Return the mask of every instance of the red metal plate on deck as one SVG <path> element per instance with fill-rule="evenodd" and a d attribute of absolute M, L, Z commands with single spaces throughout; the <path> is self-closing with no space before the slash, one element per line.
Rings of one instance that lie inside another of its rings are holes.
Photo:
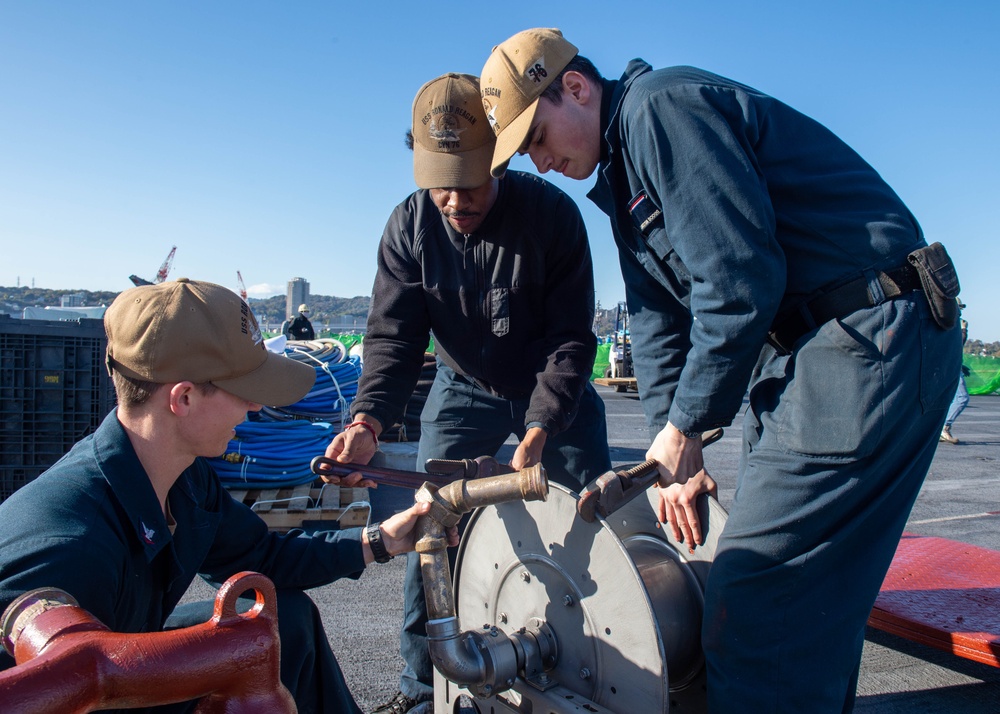
<path fill-rule="evenodd" d="M 1000 552 L 942 538 L 920 536 L 904 533 L 869 619 L 869 626 L 985 664 L 1000 668 Z"/>

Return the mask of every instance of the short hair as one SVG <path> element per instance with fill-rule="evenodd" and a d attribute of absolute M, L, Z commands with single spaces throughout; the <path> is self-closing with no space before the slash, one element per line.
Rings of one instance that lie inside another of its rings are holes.
<path fill-rule="evenodd" d="M 573 71 L 580 73 L 593 83 L 599 84 L 603 82 L 603 77 L 592 62 L 584 56 L 578 54 L 574 57 L 541 94 L 539 98 L 544 98 L 556 105 L 560 105 L 562 100 L 563 82 L 563 77 L 566 72 Z"/>
<path fill-rule="evenodd" d="M 404 142 L 407 148 L 412 151 L 414 150 L 414 137 L 411 129 L 406 131 Z"/>
<path fill-rule="evenodd" d="M 119 405 L 129 407 L 137 407 L 147 402 L 164 384 L 128 377 L 116 370 L 111 373 L 117 399 Z M 216 385 L 209 383 L 199 383 L 194 385 L 204 396 L 209 396 L 219 389 Z"/>

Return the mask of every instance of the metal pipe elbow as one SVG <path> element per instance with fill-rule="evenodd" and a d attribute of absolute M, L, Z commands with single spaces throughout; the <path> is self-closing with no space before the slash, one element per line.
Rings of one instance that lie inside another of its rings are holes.
<path fill-rule="evenodd" d="M 469 480 L 462 479 L 438 488 L 426 482 L 416 494 L 416 500 L 431 502 L 431 510 L 419 519 L 416 526 L 416 549 L 419 553 L 429 620 L 426 627 L 430 657 L 439 672 L 449 680 L 466 687 L 478 696 L 485 697 L 512 687 L 518 672 L 518 648 L 506 634 L 494 627 L 484 627 L 483 631 L 461 632 L 454 604 L 454 592 L 446 551 L 445 528 L 457 524 L 463 514 L 480 507 L 518 500 L 545 500 L 548 494 L 548 483 L 544 469 L 540 464 L 518 472 Z"/>
<path fill-rule="evenodd" d="M 479 697 L 488 697 L 512 687 L 518 672 L 517 651 L 506 634 L 494 627 L 484 627 L 482 632 L 474 631 L 460 632 L 457 616 L 439 620 L 432 620 L 427 623 L 428 649 L 432 661 L 442 675 L 449 680 L 467 688 Z"/>

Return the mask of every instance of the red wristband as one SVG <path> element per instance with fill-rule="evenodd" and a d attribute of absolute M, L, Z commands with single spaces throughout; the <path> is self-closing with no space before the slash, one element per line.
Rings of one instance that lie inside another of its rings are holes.
<path fill-rule="evenodd" d="M 355 421 L 345 426 L 344 431 L 345 431 L 355 426 L 361 426 L 368 430 L 377 446 L 379 442 L 378 437 L 372 425 L 366 422 L 362 421 Z"/>

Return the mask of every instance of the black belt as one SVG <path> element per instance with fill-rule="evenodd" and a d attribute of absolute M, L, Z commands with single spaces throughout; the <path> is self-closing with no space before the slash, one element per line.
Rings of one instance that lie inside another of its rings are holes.
<path fill-rule="evenodd" d="M 855 311 L 876 305 L 921 287 L 920 278 L 913 266 L 908 263 L 902 266 L 885 271 L 879 271 L 876 275 L 884 294 L 884 300 L 875 300 L 868 288 L 869 279 L 863 275 L 800 304 L 790 311 L 778 316 L 768 334 L 768 341 L 782 354 L 790 354 L 794 345 L 802 336 L 830 320 L 847 316 Z"/>

